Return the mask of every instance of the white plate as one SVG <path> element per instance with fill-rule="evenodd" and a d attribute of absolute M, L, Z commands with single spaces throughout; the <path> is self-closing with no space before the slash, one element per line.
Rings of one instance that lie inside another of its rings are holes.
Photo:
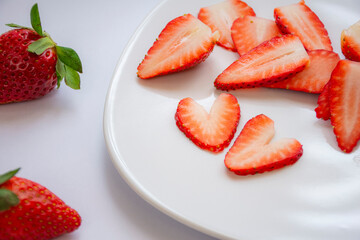
<path fill-rule="evenodd" d="M 253 176 L 241 177 L 228 172 L 223 163 L 225 154 L 228 149 L 219 154 L 212 154 L 197 147 L 180 132 L 175 124 L 174 116 L 178 102 L 184 97 L 191 97 L 209 109 L 220 92 L 213 87 L 213 82 L 217 75 L 237 58 L 237 54 L 225 50 L 217 46 L 206 61 L 193 69 L 179 73 L 147 80 L 137 79 L 136 68 L 155 39 L 168 21 L 185 13 L 191 13 L 196 16 L 200 8 L 218 2 L 197 0 L 168 0 L 160 4 L 146 19 L 131 39 L 118 64 L 108 93 L 104 116 L 104 129 L 107 146 L 114 164 L 122 176 L 139 195 L 158 209 L 185 224 L 215 237 L 246 240 L 255 239 L 301 239 L 332 240 L 344 239 L 358 240 L 360 235 L 360 153 L 357 146 L 352 154 L 342 153 L 337 146 L 329 121 L 317 120 L 314 110 L 318 96 L 304 93 L 275 89 L 247 89 L 230 92 L 237 97 L 241 108 L 241 118 L 236 137 L 246 122 L 257 114 L 264 113 L 275 121 L 276 138 L 290 137 L 297 138 L 303 145 L 304 153 L 301 159 L 294 165 L 280 170 Z M 340 53 L 340 34 L 342 29 L 346 28 L 360 19 L 360 2 L 348 0 L 313 0 L 307 2 L 325 24 L 336 52 Z M 249 2 L 258 16 L 272 19 L 273 8 L 297 2 L 285 0 L 254 0 Z"/>

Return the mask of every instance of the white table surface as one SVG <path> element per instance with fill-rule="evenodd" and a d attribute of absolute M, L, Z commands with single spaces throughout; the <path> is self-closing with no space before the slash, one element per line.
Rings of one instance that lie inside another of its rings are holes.
<path fill-rule="evenodd" d="M 7 23 L 16 23 L 21 25 L 30 26 L 29 12 L 33 3 L 38 2 L 43 27 L 59 45 L 71 47 L 77 51 L 82 60 L 84 72 L 81 76 L 81 90 L 74 91 L 64 85 L 43 98 L 33 101 L 0 106 L 0 173 L 19 167 L 23 168 L 18 175 L 30 179 L 46 186 L 79 212 L 83 219 L 82 226 L 76 231 L 58 238 L 59 240 L 138 239 L 193 239 L 208 240 L 213 238 L 198 232 L 176 221 L 157 210 L 138 196 L 125 182 L 114 168 L 106 149 L 102 128 L 104 104 L 108 87 L 115 67 L 128 41 L 139 25 L 161 0 L 105 0 L 101 1 L 89 0 L 0 0 L 0 32 L 8 31 Z"/>

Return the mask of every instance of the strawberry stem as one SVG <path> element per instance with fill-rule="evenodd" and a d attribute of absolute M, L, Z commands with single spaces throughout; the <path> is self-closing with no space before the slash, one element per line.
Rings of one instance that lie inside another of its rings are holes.
<path fill-rule="evenodd" d="M 46 49 L 53 47 L 56 45 L 49 37 L 44 37 L 32 43 L 28 46 L 28 51 L 34 53 L 35 53 L 38 55 L 42 54 Z"/>
<path fill-rule="evenodd" d="M 11 23 L 6 25 L 10 27 L 25 29 L 33 30 L 37 33 L 42 37 L 36 41 L 32 42 L 28 47 L 28 51 L 36 54 L 40 55 L 46 50 L 53 47 L 55 51 L 58 58 L 56 66 L 57 82 L 57 87 L 58 89 L 63 78 L 65 80 L 65 84 L 70 87 L 74 89 L 80 89 L 80 78 L 79 73 L 82 73 L 83 70 L 81 61 L 76 51 L 70 48 L 66 47 L 59 46 L 55 43 L 47 32 L 43 31 L 40 19 L 40 16 L 38 8 L 38 4 L 37 3 L 32 6 L 30 15 L 32 28 L 25 27 L 23 26 Z"/>

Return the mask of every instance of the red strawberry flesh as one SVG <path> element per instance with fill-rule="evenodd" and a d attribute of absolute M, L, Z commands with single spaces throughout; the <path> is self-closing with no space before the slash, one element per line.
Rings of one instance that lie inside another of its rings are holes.
<path fill-rule="evenodd" d="M 331 118 L 331 123 L 333 127 L 339 147 L 346 153 L 350 153 L 356 145 L 360 138 L 360 63 L 348 60 L 340 60 L 333 72 L 331 79 L 329 82 L 329 99 Z"/>
<path fill-rule="evenodd" d="M 138 67 L 138 71 L 137 73 L 140 78 L 145 79 L 180 71 L 190 68 L 200 63 L 206 59 L 212 51 L 219 36 L 218 32 L 213 33 L 209 27 L 190 14 L 187 14 L 171 20 L 162 31 L 153 45 L 149 50 L 144 59 Z"/>
<path fill-rule="evenodd" d="M 355 61 L 360 61 L 360 19 L 359 21 L 352 25 L 347 29 L 343 30 L 341 36 L 341 46 L 342 52 L 347 59 Z"/>
<path fill-rule="evenodd" d="M 293 76 L 283 81 L 267 86 L 266 87 L 287 89 L 306 92 L 311 93 L 321 93 L 324 87 L 330 79 L 333 70 L 337 64 L 340 59 L 338 55 L 334 52 L 325 50 L 315 50 L 311 51 L 307 51 L 310 58 L 310 62 L 305 68 L 304 70 Z"/>
<path fill-rule="evenodd" d="M 317 104 L 318 104 L 317 108 L 315 109 L 316 115 L 317 118 L 325 120 L 329 120 L 330 118 L 331 112 L 330 114 L 329 96 L 329 84 L 326 84 L 323 90 L 320 94 L 318 98 Z"/>
<path fill-rule="evenodd" d="M 317 15 L 306 5 L 304 1 L 300 1 L 299 3 L 280 7 L 274 9 L 274 14 L 275 20 L 277 24 L 284 34 L 295 34 L 300 38 L 304 45 L 307 50 L 323 49 L 331 51 L 333 50 L 331 44 L 330 37 L 329 39 L 328 33 L 323 24 Z"/>
<path fill-rule="evenodd" d="M 249 15 L 251 16 L 255 16 L 253 9 L 244 2 L 239 0 L 226 0 L 207 7 L 201 8 L 199 12 L 198 17 L 201 21 L 208 25 L 213 31 L 220 31 L 220 38 L 217 44 L 223 47 L 232 51 L 236 51 L 231 35 L 231 28 L 233 23 L 237 18 L 241 18 Z"/>
<path fill-rule="evenodd" d="M 214 152 L 219 152 L 229 145 L 235 133 L 240 117 L 240 108 L 237 100 L 233 95 L 226 93 L 222 93 L 215 101 L 209 113 L 199 104 L 190 98 L 183 99 L 179 102 L 175 117 L 178 128 L 190 139 L 201 148 Z"/>
<path fill-rule="evenodd" d="M 239 175 L 246 175 L 260 173 L 267 171 L 271 171 L 294 163 L 301 157 L 303 152 L 302 146 L 296 139 L 283 139 L 270 143 L 275 133 L 273 120 L 262 114 L 249 120 L 245 125 L 243 129 L 233 145 L 225 157 L 225 166 L 231 171 Z"/>
<path fill-rule="evenodd" d="M 280 36 L 282 32 L 278 28 L 275 22 L 272 20 L 262 18 L 253 16 L 244 16 L 246 17 L 236 19 L 233 24 L 231 30 L 231 35 L 236 48 L 240 56 L 246 53 L 252 49 L 260 44 L 273 38 L 273 37 Z"/>
<path fill-rule="evenodd" d="M 36 32 L 26 29 L 17 29 L 6 32 L 0 36 L 0 104 L 30 100 L 38 98 L 47 94 L 57 85 L 57 78 L 55 68 L 57 57 L 55 51 L 52 49 L 47 49 L 39 56 L 33 53 L 27 52 L 27 47 L 33 42 L 39 39 L 40 37 Z"/>
<path fill-rule="evenodd" d="M 241 88 L 247 88 L 268 85 L 285 79 L 296 73 L 301 72 L 309 61 L 309 57 L 298 37 L 294 35 L 285 35 L 281 37 L 275 37 L 268 41 L 264 42 L 241 57 L 221 73 L 214 82 L 216 88 L 224 90 L 231 90 Z"/>

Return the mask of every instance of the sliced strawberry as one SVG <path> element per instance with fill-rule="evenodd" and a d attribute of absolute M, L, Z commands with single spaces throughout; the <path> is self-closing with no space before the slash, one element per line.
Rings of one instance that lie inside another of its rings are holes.
<path fill-rule="evenodd" d="M 283 81 L 267 86 L 266 87 L 276 88 L 280 88 L 292 90 L 301 91 L 311 93 L 321 93 L 324 87 L 330 79 L 333 70 L 337 64 L 340 59 L 337 53 L 331 51 L 323 50 L 315 50 L 311 51 L 307 51 L 310 58 L 310 63 L 306 66 L 304 70 L 297 74 Z"/>
<path fill-rule="evenodd" d="M 214 84 L 216 88 L 224 90 L 231 90 L 241 88 L 247 88 L 267 85 L 284 79 L 294 74 L 303 70 L 309 61 L 309 57 L 301 42 L 297 36 L 293 35 L 284 35 L 284 36 L 272 38 L 272 39 L 261 44 L 243 55 L 220 74 L 215 80 Z"/>
<path fill-rule="evenodd" d="M 272 20 L 262 18 L 253 16 L 244 16 L 246 17 L 236 19 L 233 24 L 231 30 L 231 35 L 235 46 L 240 56 L 246 53 L 263 42 L 271 39 L 276 36 L 281 36 L 281 32 L 274 21 Z"/>
<path fill-rule="evenodd" d="M 236 52 L 236 49 L 232 40 L 231 35 L 231 29 L 233 22 L 237 19 L 248 15 L 255 16 L 253 9 L 244 2 L 239 0 L 225 0 L 225 1 L 206 7 L 200 9 L 198 16 L 199 19 L 210 27 L 214 31 L 220 31 L 220 38 L 218 44 L 223 47 L 232 51 Z"/>
<path fill-rule="evenodd" d="M 329 95 L 329 84 L 326 84 L 323 90 L 319 96 L 318 99 L 318 103 L 317 101 L 318 106 L 315 110 L 317 118 L 325 120 L 325 121 L 330 119 L 330 114 Z"/>
<path fill-rule="evenodd" d="M 217 32 L 213 33 L 209 27 L 190 14 L 187 14 L 171 20 L 162 31 L 139 66 L 137 74 L 141 78 L 145 79 L 174 72 L 181 71 L 194 66 L 205 60 L 213 50 L 215 44 L 219 37 L 219 33 Z"/>
<path fill-rule="evenodd" d="M 329 84 L 329 100 L 331 116 L 330 119 L 337 139 L 338 145 L 344 152 L 348 153 L 352 151 L 360 138 L 360 80 L 360 63 L 348 60 L 340 60 L 333 72 Z"/>
<path fill-rule="evenodd" d="M 235 133 L 240 117 L 240 108 L 237 100 L 233 95 L 226 93 L 222 93 L 215 101 L 209 113 L 200 105 L 191 98 L 182 99 L 179 103 L 175 116 L 177 126 L 188 138 L 201 148 L 214 152 L 219 152 L 229 145 Z"/>
<path fill-rule="evenodd" d="M 276 8 L 274 10 L 274 14 L 275 20 L 277 24 L 283 33 L 290 33 L 299 36 L 304 45 L 307 50 L 323 49 L 331 51 L 333 50 L 329 36 L 327 31 L 317 15 L 307 6 L 303 0 L 298 3 Z"/>
<path fill-rule="evenodd" d="M 341 36 L 341 46 L 342 52 L 347 59 L 355 61 L 360 61 L 360 20 L 354 24 L 347 29 L 343 30 Z"/>
<path fill-rule="evenodd" d="M 225 157 L 225 166 L 236 174 L 243 175 L 262 173 L 266 171 L 271 171 L 294 163 L 301 157 L 303 152 L 302 146 L 296 139 L 283 139 L 270 143 L 275 133 L 273 120 L 262 114 L 260 114 L 247 122 L 233 145 Z"/>

